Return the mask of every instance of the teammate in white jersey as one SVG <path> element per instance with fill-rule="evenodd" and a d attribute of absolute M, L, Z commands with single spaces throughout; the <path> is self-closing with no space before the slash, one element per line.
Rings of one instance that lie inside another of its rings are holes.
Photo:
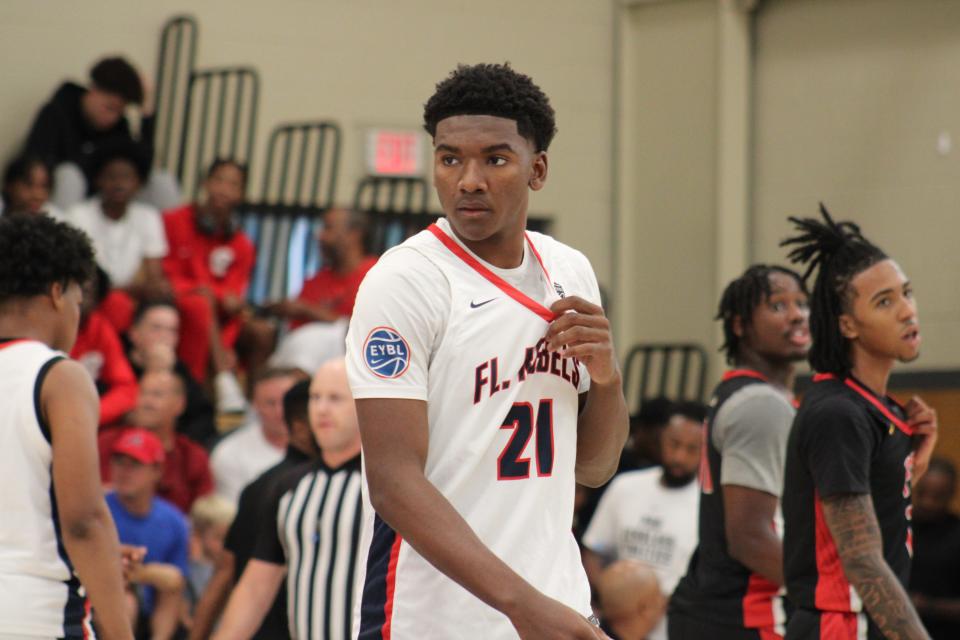
<path fill-rule="evenodd" d="M 362 283 L 347 340 L 348 371 L 358 408 L 368 497 L 376 511 L 369 510 L 363 527 L 355 636 L 362 639 L 592 639 L 606 637 L 590 620 L 590 589 L 571 530 L 575 481 L 595 487 L 613 475 L 627 432 L 627 412 L 608 322 L 599 303 L 599 290 L 593 270 L 584 255 L 542 234 L 525 232 L 529 192 L 542 189 L 547 177 L 547 148 L 556 129 L 548 99 L 530 79 L 504 65 L 461 66 L 440 84 L 424 110 L 425 126 L 434 141 L 434 181 L 446 218 L 384 255 Z"/>
<path fill-rule="evenodd" d="M 91 603 L 101 639 L 132 639 L 130 626 L 123 609 L 124 594 L 117 532 L 101 490 L 96 442 L 99 406 L 96 390 L 83 366 L 65 357 L 77 337 L 82 284 L 92 272 L 94 263 L 89 239 L 82 232 L 45 216 L 13 216 L 0 219 L 0 399 L 0 467 L 6 479 L 0 500 L 0 640 L 36 638 L 92 638 Z"/>

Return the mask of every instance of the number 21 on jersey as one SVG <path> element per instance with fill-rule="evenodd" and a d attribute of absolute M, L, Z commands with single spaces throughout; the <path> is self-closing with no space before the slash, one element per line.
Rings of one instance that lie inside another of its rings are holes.
<path fill-rule="evenodd" d="M 512 435 L 498 458 L 497 480 L 516 480 L 530 478 L 530 457 L 522 457 L 532 436 L 535 441 L 535 461 L 537 477 L 549 477 L 552 473 L 554 454 L 553 415 L 553 399 L 541 399 L 536 411 L 531 403 L 519 402 L 513 404 L 499 428 L 513 430 Z"/>

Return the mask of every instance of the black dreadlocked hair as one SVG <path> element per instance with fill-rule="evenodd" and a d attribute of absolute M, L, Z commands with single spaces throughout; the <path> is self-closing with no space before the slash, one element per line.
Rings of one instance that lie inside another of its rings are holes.
<path fill-rule="evenodd" d="M 436 85 L 436 91 L 424 106 L 424 129 L 435 138 L 437 123 L 446 118 L 458 115 L 487 115 L 516 120 L 518 133 L 533 142 L 537 152 L 546 151 L 556 132 L 555 115 L 547 97 L 530 77 L 516 72 L 507 64 L 478 64 L 472 66 L 460 65 L 445 79 Z"/>
<path fill-rule="evenodd" d="M 756 264 L 749 267 L 741 276 L 729 283 L 722 294 L 716 319 L 723 322 L 724 342 L 720 349 L 725 355 L 726 361 L 732 365 L 736 363 L 739 353 L 741 337 L 734 331 L 735 318 L 741 318 L 742 327 L 746 328 L 751 323 L 754 309 L 762 302 L 768 299 L 771 294 L 770 276 L 775 273 L 780 273 L 795 279 L 805 294 L 807 290 L 803 278 L 796 272 L 786 267 L 776 265 Z"/>
<path fill-rule="evenodd" d="M 806 282 L 816 268 L 817 273 L 811 298 L 810 330 L 813 343 L 808 360 L 815 371 L 846 376 L 852 367 L 852 363 L 848 341 L 841 333 L 838 320 L 840 315 L 849 310 L 855 292 L 850 285 L 853 278 L 863 271 L 888 257 L 882 250 L 871 243 L 861 234 L 859 226 L 849 221 L 835 222 L 822 202 L 819 209 L 823 219 L 790 217 L 800 234 L 781 241 L 780 246 L 794 246 L 788 255 L 793 263 L 808 265 L 802 279 Z"/>

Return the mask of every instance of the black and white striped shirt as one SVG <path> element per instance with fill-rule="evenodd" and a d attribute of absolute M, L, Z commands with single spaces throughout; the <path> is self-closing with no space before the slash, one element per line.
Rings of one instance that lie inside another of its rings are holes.
<path fill-rule="evenodd" d="M 332 470 L 319 460 L 297 467 L 278 481 L 269 504 L 271 520 L 262 527 L 253 556 L 262 561 L 285 565 L 287 569 L 288 609 L 289 628 L 293 640 L 347 640 L 351 633 L 352 598 L 357 562 L 360 527 L 362 514 L 360 457 L 358 456 Z"/>

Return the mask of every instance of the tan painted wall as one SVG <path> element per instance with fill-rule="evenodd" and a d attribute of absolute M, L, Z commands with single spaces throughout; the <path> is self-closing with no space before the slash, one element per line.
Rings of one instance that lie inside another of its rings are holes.
<path fill-rule="evenodd" d="M 960 366 L 960 256 L 957 246 L 960 231 L 960 127 L 960 4 L 935 0 L 769 0 L 760 12 L 757 23 L 754 182 L 754 256 L 766 260 L 780 260 L 783 254 L 776 244 L 789 230 L 786 215 L 815 215 L 818 200 L 823 200 L 836 216 L 858 220 L 868 237 L 898 259 L 916 285 L 925 342 L 922 357 L 912 366 L 927 369 Z M 938 151 L 937 141 L 942 132 L 953 137 L 953 149 L 945 154 Z"/>
<path fill-rule="evenodd" d="M 622 205 L 621 244 L 623 248 L 620 296 L 625 300 L 618 317 L 623 324 L 622 346 L 641 341 L 694 341 L 713 346 L 714 276 L 715 252 L 717 81 L 716 77 L 717 11 L 715 0 L 690 0 L 637 6 L 625 11 L 624 21 L 622 168 Z"/>
<path fill-rule="evenodd" d="M 362 168 L 361 131 L 371 124 L 418 127 L 423 105 L 434 85 L 459 62 L 510 61 L 518 69 L 531 75 L 551 98 L 558 115 L 559 134 L 552 148 L 548 186 L 532 198 L 532 210 L 555 216 L 557 236 L 581 248 L 592 260 L 602 282 L 610 275 L 610 148 L 612 4 L 606 0 L 488 0 L 481 5 L 465 1 L 413 0 L 275 0 L 271 2 L 216 0 L 178 0 L 73 2 L 68 0 L 5 0 L 0 3 L 0 73 L 5 81 L 0 97 L 0 159 L 6 160 L 21 142 L 35 112 L 64 78 L 84 79 L 91 62 L 104 53 L 122 52 L 153 76 L 160 30 L 165 19 L 180 11 L 195 14 L 200 24 L 199 65 L 251 64 L 261 71 L 263 91 L 256 158 L 262 158 L 268 131 L 279 121 L 324 117 L 338 120 L 344 128 L 345 144 L 338 200 L 349 201 Z"/>

